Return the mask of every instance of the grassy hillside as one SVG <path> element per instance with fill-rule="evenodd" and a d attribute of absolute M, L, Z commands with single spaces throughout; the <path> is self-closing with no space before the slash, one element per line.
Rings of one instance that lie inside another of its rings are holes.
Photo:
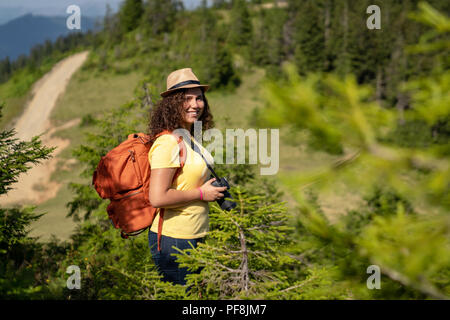
<path fill-rule="evenodd" d="M 107 110 L 114 108 L 132 99 L 134 91 L 142 77 L 142 73 L 136 72 L 115 75 L 109 74 L 99 74 L 93 75 L 91 71 L 81 68 L 71 79 L 64 95 L 59 98 L 51 116 L 52 125 L 58 126 L 75 119 L 82 119 L 90 116 L 96 116 Z M 51 175 L 51 180 L 59 183 L 61 187 L 56 197 L 38 205 L 36 209 L 40 212 L 47 212 L 47 214 L 33 224 L 32 236 L 40 236 L 42 240 L 47 240 L 53 234 L 61 240 L 68 240 L 71 233 L 76 226 L 72 219 L 66 218 L 67 211 L 66 204 L 73 198 L 68 186 L 68 182 L 81 182 L 85 180 L 79 176 L 83 168 L 73 159 L 72 150 L 85 142 L 85 133 L 95 130 L 92 126 L 86 125 L 81 120 L 80 124 L 64 130 L 57 131 L 54 136 L 70 140 L 70 145 L 59 154 L 58 169 Z"/>
<path fill-rule="evenodd" d="M 38 67 L 34 68 L 26 67 L 15 72 L 9 80 L 0 84 L 0 103 L 4 103 L 3 116 L 0 120 L 0 128 L 12 128 L 15 121 L 23 112 L 27 102 L 32 97 L 33 87 L 35 83 L 51 70 L 53 66 L 63 59 L 79 51 L 80 50 L 71 50 L 64 53 L 55 53 L 51 56 L 45 57 Z"/>

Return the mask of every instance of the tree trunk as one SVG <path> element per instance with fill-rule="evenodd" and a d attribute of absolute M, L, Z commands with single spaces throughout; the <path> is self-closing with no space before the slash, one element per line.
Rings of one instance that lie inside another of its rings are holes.
<path fill-rule="evenodd" d="M 404 115 L 404 111 L 406 108 L 408 104 L 408 97 L 403 93 L 399 91 L 397 94 L 397 100 L 396 107 L 398 111 L 399 119 L 399 124 L 402 125 L 405 123 Z"/>
<path fill-rule="evenodd" d="M 249 278 L 248 259 L 248 255 L 245 236 L 243 230 L 239 226 L 239 235 L 241 247 L 242 254 L 241 271 L 241 289 L 245 291 L 246 292 L 248 292 L 249 288 Z"/>
<path fill-rule="evenodd" d="M 376 100 L 379 105 L 382 106 L 383 88 L 383 72 L 381 67 L 379 66 L 378 66 L 376 78 Z"/>
<path fill-rule="evenodd" d="M 324 12 L 324 39 L 325 53 L 324 66 L 324 70 L 328 70 L 331 64 L 328 57 L 329 56 L 328 51 L 329 53 L 330 39 L 330 1 L 326 1 Z"/>
<path fill-rule="evenodd" d="M 348 1 L 346 0 L 344 2 L 343 23 L 343 43 L 342 54 L 344 58 L 344 74 L 348 74 L 350 70 L 349 71 L 348 43 L 348 25 L 349 21 L 348 12 Z"/>

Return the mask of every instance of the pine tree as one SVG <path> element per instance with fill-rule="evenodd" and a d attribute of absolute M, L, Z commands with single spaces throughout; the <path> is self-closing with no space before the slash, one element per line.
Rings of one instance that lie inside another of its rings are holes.
<path fill-rule="evenodd" d="M 8 80 L 11 74 L 11 64 L 8 56 L 6 58 L 0 61 L 0 83 L 4 82 Z"/>
<path fill-rule="evenodd" d="M 213 4 L 213 7 L 216 8 L 220 9 L 225 8 L 229 7 L 228 6 L 228 4 L 227 0 L 212 0 Z"/>
<path fill-rule="evenodd" d="M 14 129 L 3 131 L 0 132 L 0 158 L 2 165 L 0 169 L 0 194 L 4 194 L 11 190 L 14 183 L 18 181 L 18 176 L 31 168 L 30 164 L 37 164 L 44 160 L 49 158 L 51 153 L 56 148 L 48 148 L 44 146 L 43 147 L 38 135 L 30 141 L 18 141 L 18 139 L 14 137 L 15 133 Z M 0 119 L 1 117 L 1 111 L 4 105 L 0 105 Z"/>
<path fill-rule="evenodd" d="M 252 48 L 251 52 L 252 60 L 255 64 L 265 66 L 270 65 L 279 68 L 286 55 L 284 46 L 283 29 L 287 19 L 287 13 L 285 9 L 272 8 L 268 10 L 258 10 L 258 24 L 255 28 L 252 41 Z"/>
<path fill-rule="evenodd" d="M 43 214 L 37 214 L 34 207 L 17 207 L 11 208 L 0 207 L 0 298 L 24 298 L 39 294 L 44 289 L 39 285 L 40 275 L 34 275 L 36 267 L 30 268 L 37 257 L 41 258 L 43 254 L 39 245 L 35 244 L 34 239 L 28 236 L 30 224 L 40 218 Z M 35 165 L 48 158 L 54 149 L 43 146 L 37 135 L 30 141 L 20 141 L 14 137 L 16 131 L 12 129 L 0 131 L 0 161 L 2 165 L 0 169 L 0 195 L 4 195 L 13 188 L 14 183 L 18 181 L 18 176 L 31 168 L 31 164 Z M 0 119 L 2 116 L 1 112 L 4 105 L 0 105 Z"/>
<path fill-rule="evenodd" d="M 171 32 L 174 27 L 176 19 L 176 14 L 183 9 L 183 5 L 181 1 L 177 0 L 164 1 L 152 0 L 147 0 L 144 6 L 144 28 L 150 31 L 150 34 L 154 36 L 166 32 Z"/>
<path fill-rule="evenodd" d="M 122 36 L 121 26 L 119 22 L 119 14 L 113 14 L 112 9 L 108 3 L 106 6 L 106 11 L 105 15 L 103 19 L 103 32 L 105 35 L 105 40 L 106 47 L 110 47 L 115 43 L 119 42 Z"/>
<path fill-rule="evenodd" d="M 198 53 L 198 64 L 195 64 L 200 71 L 198 76 L 206 80 L 213 88 L 218 89 L 227 88 L 232 89 L 238 86 L 240 82 L 240 79 L 233 66 L 231 53 L 227 48 L 218 41 L 213 39 L 207 42 L 210 49 L 208 52 L 203 51 Z M 207 55 L 210 60 L 205 60 Z"/>
<path fill-rule="evenodd" d="M 238 207 L 231 212 L 223 211 L 216 204 L 211 205 L 210 218 L 210 232 L 205 243 L 201 243 L 197 248 L 179 254 L 178 260 L 182 265 L 192 270 L 200 269 L 202 273 L 189 275 L 188 280 L 191 294 L 195 296 L 199 293 L 209 299 L 265 298 L 281 289 L 289 287 L 289 281 L 285 268 L 289 265 L 295 265 L 296 260 L 289 257 L 287 250 L 289 244 L 292 244 L 290 233 L 291 229 L 287 224 L 288 217 L 283 203 L 269 203 L 264 196 L 245 190 L 241 187 L 236 187 L 234 194 Z"/>
<path fill-rule="evenodd" d="M 141 17 L 142 17 L 144 11 L 143 4 L 142 0 L 125 0 L 120 9 L 119 16 L 121 29 L 124 34 L 135 29 L 139 26 Z"/>
<path fill-rule="evenodd" d="M 249 10 L 248 10 L 246 0 L 233 0 L 232 2 L 230 27 L 229 34 L 229 42 L 233 45 L 237 46 L 241 46 L 249 44 L 252 36 L 252 24 Z"/>

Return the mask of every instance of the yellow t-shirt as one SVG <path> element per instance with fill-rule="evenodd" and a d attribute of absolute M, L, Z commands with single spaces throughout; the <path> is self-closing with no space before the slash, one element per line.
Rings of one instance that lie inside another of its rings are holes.
<path fill-rule="evenodd" d="M 183 206 L 165 209 L 162 234 L 169 237 L 185 239 L 193 239 L 203 237 L 206 235 L 209 229 L 209 209 L 208 202 L 199 200 L 195 200 Z M 183 140 L 186 147 L 187 155 L 185 164 L 181 172 L 172 184 L 172 188 L 178 190 L 191 190 L 200 186 L 206 181 L 210 174 L 204 161 L 199 154 L 190 147 L 190 144 Z M 179 156 L 179 147 L 176 139 L 173 135 L 167 134 L 161 136 L 156 139 L 151 148 L 148 155 L 150 164 L 152 169 L 180 167 Z M 210 165 L 213 165 L 213 158 L 209 152 L 199 144 L 195 142 Z M 151 227 L 151 231 L 158 233 L 159 217 L 159 212 Z"/>

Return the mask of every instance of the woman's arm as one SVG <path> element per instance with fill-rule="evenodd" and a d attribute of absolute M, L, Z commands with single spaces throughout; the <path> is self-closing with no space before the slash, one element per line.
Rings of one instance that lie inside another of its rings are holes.
<path fill-rule="evenodd" d="M 173 178 L 178 168 L 163 168 L 159 169 L 152 169 L 151 172 L 149 200 L 153 207 L 160 208 L 169 208 L 182 206 L 194 200 L 200 200 L 200 192 L 198 189 L 181 191 L 182 190 L 176 190 L 171 188 Z M 216 179 L 211 179 L 200 187 L 202 191 L 204 201 L 214 201 L 224 196 L 222 192 L 226 190 L 226 187 L 215 187 L 210 184 Z"/>

